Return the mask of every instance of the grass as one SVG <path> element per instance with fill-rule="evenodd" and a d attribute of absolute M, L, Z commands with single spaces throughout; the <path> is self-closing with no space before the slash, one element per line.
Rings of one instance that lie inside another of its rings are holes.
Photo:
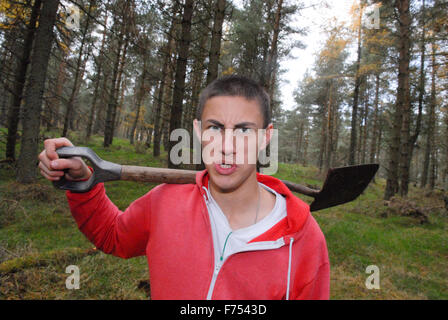
<path fill-rule="evenodd" d="M 63 191 L 57 190 L 41 176 L 35 184 L 23 185 L 15 182 L 15 167 L 3 162 L 0 168 L 0 299 L 148 299 L 149 291 L 147 287 L 148 272 L 146 258 L 142 257 L 126 260 L 107 255 L 94 249 L 92 245 L 78 230 L 69 210 Z M 331 299 L 448 299 L 448 215 L 444 209 L 439 208 L 442 204 L 440 192 L 426 193 L 419 189 L 411 187 L 409 197 L 420 206 L 428 208 L 429 224 L 420 224 L 416 219 L 388 213 L 382 198 L 386 183 L 378 178 L 357 201 L 312 213 L 326 237 L 331 265 Z M 86 144 L 76 135 L 69 138 L 76 144 L 90 147 L 103 159 L 117 163 L 161 167 L 166 166 L 166 152 L 159 158 L 152 157 L 151 149 L 139 154 L 126 140 L 115 138 L 112 146 L 106 149 L 102 147 L 102 137 L 96 135 Z M 119 181 L 106 183 L 107 195 L 121 210 L 125 210 L 131 202 L 148 192 L 154 184 Z M 323 179 L 316 168 L 289 164 L 279 164 L 277 177 L 319 188 Z M 78 265 L 81 274 L 80 290 L 69 290 L 64 286 L 68 275 L 65 270 L 68 265 Z M 368 290 L 364 284 L 368 275 L 365 268 L 370 265 L 378 265 L 380 272 L 380 290 Z M 4 144 L 0 144 L 0 152 L 4 155 Z M 311 198 L 299 196 L 310 204 Z M 57 136 L 57 133 L 47 133 L 46 136 Z"/>

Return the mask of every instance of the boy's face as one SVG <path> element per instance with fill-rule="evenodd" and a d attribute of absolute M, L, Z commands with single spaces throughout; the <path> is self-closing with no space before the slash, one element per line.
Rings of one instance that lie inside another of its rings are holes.
<path fill-rule="evenodd" d="M 263 128 L 263 118 L 260 105 L 256 99 L 248 100 L 244 97 L 236 96 L 216 96 L 207 100 L 204 107 L 200 123 L 195 119 L 194 128 L 198 137 L 202 137 L 203 160 L 210 177 L 210 182 L 222 192 L 230 192 L 236 190 L 252 174 L 256 171 L 256 160 L 260 149 L 266 147 L 272 134 L 272 123 L 264 130 L 258 130 Z"/>

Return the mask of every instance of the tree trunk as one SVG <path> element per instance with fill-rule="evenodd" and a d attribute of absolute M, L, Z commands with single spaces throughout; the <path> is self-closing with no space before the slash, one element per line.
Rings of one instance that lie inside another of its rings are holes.
<path fill-rule="evenodd" d="M 80 82 L 82 79 L 82 74 L 84 73 L 81 66 L 83 62 L 84 46 L 86 42 L 88 30 L 89 29 L 91 12 L 94 5 L 95 0 L 90 0 L 89 7 L 84 28 L 83 27 L 81 42 L 77 62 L 75 70 L 74 81 L 73 87 L 66 106 L 66 110 L 64 118 L 64 124 L 62 134 L 63 138 L 67 135 L 73 111 L 73 107 L 75 99 L 79 90 Z"/>
<path fill-rule="evenodd" d="M 360 10 L 358 22 L 359 26 L 358 27 L 358 40 L 357 57 L 355 78 L 355 82 L 353 103 L 352 107 L 351 130 L 350 138 L 349 161 L 349 165 L 355 165 L 355 160 L 357 145 L 356 147 L 357 137 L 357 118 L 358 108 L 359 90 L 361 82 L 360 79 L 360 69 L 362 49 L 361 42 L 362 44 L 362 9 L 360 6 Z"/>
<path fill-rule="evenodd" d="M 422 176 L 421 181 L 421 187 L 426 187 L 428 180 L 428 176 L 430 168 L 431 160 L 431 156 L 433 153 L 434 146 L 435 130 L 436 114 L 435 116 L 436 102 L 436 88 L 435 79 L 437 71 L 437 67 L 435 57 L 436 52 L 434 43 L 432 43 L 432 62 L 431 85 L 431 94 L 430 98 L 428 115 L 427 120 L 427 135 L 423 166 Z"/>
<path fill-rule="evenodd" d="M 411 114 L 412 110 L 411 107 L 410 94 L 409 71 L 409 52 L 406 59 L 407 68 L 402 70 L 405 70 L 406 72 L 403 76 L 403 82 L 402 111 L 403 119 L 402 117 L 401 140 L 401 151 L 399 169 L 400 179 L 399 188 L 399 192 L 402 197 L 406 196 L 408 192 L 409 179 L 410 171 L 410 148 L 411 150 L 410 129 Z"/>
<path fill-rule="evenodd" d="M 282 10 L 283 0 L 278 0 L 277 8 L 274 21 L 273 36 L 270 50 L 267 62 L 267 69 L 266 82 L 264 85 L 271 98 L 271 101 L 273 101 L 273 95 L 275 83 L 275 75 L 277 59 L 277 53 L 278 39 L 280 31 L 280 26 L 281 16 Z M 272 118 L 273 108 L 271 108 L 270 118 Z"/>
<path fill-rule="evenodd" d="M 90 113 L 87 127 L 86 138 L 85 140 L 88 141 L 91 135 L 95 116 L 97 107 L 97 102 L 99 91 L 99 86 L 102 74 L 103 69 L 104 57 L 104 51 L 107 29 L 104 27 L 101 44 L 100 50 L 97 59 L 98 59 L 97 64 L 97 75 L 95 83 L 93 98 Z M 104 21 L 104 26 L 107 25 L 108 16 L 108 12 L 106 10 Z"/>
<path fill-rule="evenodd" d="M 31 61 L 32 61 L 28 85 L 25 91 L 25 99 L 23 125 L 23 133 L 21 143 L 20 155 L 18 161 L 17 181 L 23 183 L 29 183 L 34 182 L 36 178 L 37 158 L 37 151 L 39 143 L 39 136 L 40 116 L 47 72 L 51 49 L 54 40 L 53 27 L 54 27 L 59 0 L 46 0 L 43 4 L 35 39 Z"/>
<path fill-rule="evenodd" d="M 433 148 L 431 155 L 430 175 L 429 180 L 429 186 L 430 190 L 434 190 L 437 178 L 437 152 L 436 148 Z"/>
<path fill-rule="evenodd" d="M 193 73 L 191 83 L 192 90 L 191 97 L 191 109 L 187 118 L 185 127 L 191 136 L 190 145 L 193 145 L 194 134 L 193 131 L 193 120 L 195 119 L 199 100 L 199 96 L 204 76 L 203 68 L 206 56 L 206 46 L 208 38 L 208 33 L 202 33 L 200 38 L 199 45 L 199 52 L 195 59 L 193 66 Z M 206 27 L 209 27 L 209 21 L 206 22 Z"/>
<path fill-rule="evenodd" d="M 186 0 L 184 5 L 182 25 L 182 31 L 181 38 L 178 44 L 178 54 L 173 94 L 173 101 L 170 119 L 170 134 L 174 129 L 180 128 L 182 116 L 183 101 L 188 53 L 191 40 L 191 23 L 193 12 L 193 0 Z M 176 142 L 170 140 L 169 144 L 168 157 L 168 168 L 176 168 L 179 167 L 171 162 L 170 152 Z"/>
<path fill-rule="evenodd" d="M 408 172 L 402 176 L 401 187 L 401 195 L 406 196 L 408 192 L 408 186 L 410 173 L 411 163 L 415 146 L 419 135 L 421 130 L 423 103 L 425 92 L 425 38 L 426 29 L 425 26 L 425 0 L 423 0 L 422 5 L 422 27 L 421 50 L 420 68 L 419 77 L 419 84 L 418 89 L 419 93 L 418 102 L 418 113 L 417 115 L 415 132 L 413 134 L 410 138 L 408 148 L 409 146 L 409 152 L 406 159 L 402 159 L 405 161 L 406 168 L 403 168 L 403 172 Z"/>
<path fill-rule="evenodd" d="M 260 71 L 260 77 L 259 82 L 264 88 L 268 88 L 269 82 L 267 79 L 269 71 L 268 61 L 270 44 L 269 39 L 270 35 L 267 31 L 266 33 L 262 34 L 260 38 L 261 45 L 260 46 L 260 51 L 262 58 L 261 66 Z M 271 12 L 274 2 L 273 0 L 268 0 L 270 1 L 265 1 L 266 6 L 265 13 L 263 11 L 263 15 L 266 15 L 266 24 L 275 24 L 271 17 Z"/>
<path fill-rule="evenodd" d="M 201 88 L 204 82 L 204 65 L 206 65 L 205 61 L 208 52 L 207 45 L 209 38 L 208 32 L 200 32 L 200 36 L 197 48 L 198 52 L 194 56 L 194 60 L 192 68 L 191 83 L 191 89 L 190 106 L 185 119 L 185 124 L 184 128 L 190 133 L 190 146 L 192 146 L 197 138 L 193 128 L 193 121 L 196 117 L 199 98 Z M 212 27 L 209 25 L 213 22 L 211 15 L 206 12 L 203 19 L 203 29 L 208 30 Z M 201 157 L 200 156 L 200 161 L 195 165 L 195 169 L 199 171 L 206 169 Z M 212 0 L 208 0 L 209 7 L 211 7 Z"/>
<path fill-rule="evenodd" d="M 448 191 L 448 160 L 447 162 L 448 156 L 448 108 L 445 108 L 444 114 L 445 131 L 443 137 L 443 141 L 445 141 L 444 146 L 444 160 L 445 158 L 444 165 L 444 169 L 442 177 L 443 185 L 444 189 Z"/>
<path fill-rule="evenodd" d="M 96 134 L 102 132 L 104 133 L 105 131 L 106 116 L 105 113 L 107 105 L 103 104 L 105 103 L 100 103 L 96 109 L 95 113 L 96 113 L 93 129 L 93 133 Z M 109 71 L 106 67 L 103 74 L 102 84 L 102 88 L 100 92 L 101 101 L 107 101 L 108 97 L 109 97 L 108 93 L 109 89 L 108 90 L 109 77 L 110 69 Z"/>
<path fill-rule="evenodd" d="M 170 55 L 166 57 L 166 60 L 162 72 L 162 79 L 160 83 L 157 98 L 155 110 L 154 115 L 154 137 L 153 156 L 156 157 L 160 156 L 160 149 L 165 119 L 164 120 L 166 111 L 169 107 L 167 103 L 170 98 L 167 98 L 169 92 L 171 92 L 172 76 L 172 71 L 170 66 L 171 62 L 171 52 Z"/>
<path fill-rule="evenodd" d="M 103 147 L 107 147 L 112 144 L 117 117 L 118 97 L 119 97 L 121 80 L 126 60 L 127 50 L 131 34 L 130 26 L 134 23 L 128 20 L 134 18 L 134 1 L 122 1 L 122 23 L 117 47 L 118 51 L 115 62 L 111 88 L 109 98 L 104 139 Z M 122 45 L 123 47 L 123 51 L 121 51 Z M 124 45 L 122 44 L 124 39 Z"/>
<path fill-rule="evenodd" d="M 331 82 L 329 89 L 328 107 L 327 114 L 326 144 L 325 151 L 326 149 L 325 155 L 324 170 L 325 172 L 330 168 L 331 164 L 332 155 L 333 133 L 333 109 L 334 109 L 332 101 L 332 84 Z"/>
<path fill-rule="evenodd" d="M 8 90 L 6 90 L 6 85 L 7 77 L 1 77 L 0 82 L 0 125 L 7 127 L 8 108 L 9 108 L 8 102 L 9 98 Z M 7 48 L 3 48 L 1 57 L 0 62 L 0 74 L 7 74 L 7 68 L 6 68 L 9 64 L 9 57 Z M 7 47 L 11 37 L 5 34 L 5 38 L 2 44 L 3 47 Z M 12 33 L 11 29 L 8 33 Z"/>
<path fill-rule="evenodd" d="M 305 136 L 304 148 L 303 155 L 303 159 L 302 164 L 305 168 L 307 165 L 307 156 L 308 152 L 309 138 L 309 132 L 307 132 Z"/>
<path fill-rule="evenodd" d="M 155 100 L 154 121 L 153 119 L 154 125 L 154 137 L 153 152 L 153 156 L 156 157 L 160 156 L 161 129 L 161 112 L 163 103 L 164 89 L 166 77 L 166 70 L 164 67 L 162 70 L 162 79 L 160 82 L 156 102 Z"/>
<path fill-rule="evenodd" d="M 373 123 L 373 128 L 371 138 L 370 153 L 369 162 L 373 164 L 376 160 L 376 155 L 378 136 L 379 136 L 378 131 L 378 126 L 379 98 L 380 76 L 379 72 L 376 75 L 375 88 L 374 109 L 373 118 L 374 116 Z"/>
<path fill-rule="evenodd" d="M 119 99 L 115 114 L 114 115 L 114 122 L 112 134 L 112 139 L 115 134 L 115 130 L 120 127 L 122 121 L 121 116 L 123 108 L 124 100 L 124 93 L 126 89 L 127 80 L 125 76 L 121 82 L 120 80 L 120 99 Z M 122 73 L 120 74 L 120 78 L 121 80 Z M 126 56 L 125 54 L 124 57 Z"/>
<path fill-rule="evenodd" d="M 167 151 L 169 147 L 169 136 L 171 108 L 172 104 L 173 92 L 173 84 L 175 58 L 170 63 L 169 70 L 167 74 L 168 75 L 167 82 L 167 86 L 163 100 L 162 112 L 161 121 L 162 141 L 165 151 Z"/>
<path fill-rule="evenodd" d="M 109 90 L 109 99 L 107 109 L 103 146 L 108 147 L 112 143 L 113 137 L 113 127 L 115 123 L 115 115 L 118 102 L 117 101 L 119 89 L 119 69 L 120 65 L 123 42 L 123 32 L 119 36 L 117 46 L 117 51 L 114 64 L 112 80 L 111 86 Z"/>
<path fill-rule="evenodd" d="M 154 115 L 154 135 L 153 156 L 156 157 L 160 156 L 160 148 L 162 133 L 162 111 L 164 108 L 164 97 L 166 92 L 170 90 L 171 82 L 167 80 L 171 79 L 170 73 L 172 73 L 171 66 L 172 54 L 174 49 L 175 43 L 174 37 L 176 26 L 178 22 L 177 16 L 180 4 L 177 0 L 173 5 L 172 13 L 173 17 L 168 34 L 167 42 L 162 52 L 164 55 L 164 61 L 162 69 L 161 79 L 158 92 L 155 108 Z"/>
<path fill-rule="evenodd" d="M 383 114 L 382 110 L 379 114 L 379 129 L 378 136 L 377 149 L 376 153 L 378 161 L 381 159 L 381 152 L 382 148 L 381 147 L 383 135 L 383 129 L 385 125 L 384 122 Z"/>
<path fill-rule="evenodd" d="M 365 165 L 366 161 L 367 147 L 368 132 L 369 132 L 368 128 L 369 106 L 369 96 L 368 79 L 366 79 L 366 89 L 364 95 L 364 106 L 363 119 L 362 124 L 363 122 L 363 126 L 362 131 L 363 129 L 361 144 L 362 145 L 361 152 L 361 159 L 360 163 Z"/>
<path fill-rule="evenodd" d="M 214 15 L 214 23 L 213 25 L 211 43 L 209 57 L 209 61 L 207 77 L 207 84 L 211 83 L 211 82 L 217 78 L 218 74 L 218 70 L 220 53 L 222 33 L 222 28 L 225 14 L 226 0 L 216 0 L 215 10 Z"/>
<path fill-rule="evenodd" d="M 98 67 L 97 77 L 95 81 L 95 85 L 94 90 L 92 102 L 87 126 L 86 133 L 85 141 L 87 142 L 89 139 L 92 133 L 93 125 L 96 112 L 97 98 L 98 100 L 99 91 L 99 87 L 101 76 L 101 66 Z"/>
<path fill-rule="evenodd" d="M 297 131 L 297 136 L 296 143 L 295 148 L 296 146 L 295 153 L 295 161 L 296 163 L 300 163 L 301 159 L 302 148 L 303 140 L 304 127 L 304 123 L 301 121 Z"/>
<path fill-rule="evenodd" d="M 139 119 L 141 106 L 144 96 L 145 96 L 146 88 L 145 84 L 147 71 L 146 68 L 146 62 L 147 58 L 145 54 L 143 56 L 144 61 L 143 65 L 143 69 L 140 80 L 140 87 L 138 90 L 137 97 L 136 101 L 137 109 L 135 120 L 132 126 L 130 136 L 130 144 L 134 144 L 134 140 L 135 130 L 136 130 Z"/>
<path fill-rule="evenodd" d="M 78 131 L 79 129 L 79 124 L 82 118 L 83 123 L 84 123 L 86 119 L 86 115 L 84 114 L 79 114 L 79 112 L 77 112 L 77 108 L 79 108 L 79 105 L 75 98 L 73 106 L 72 113 L 69 119 L 70 127 L 73 131 Z M 93 46 L 89 45 L 85 54 L 85 56 L 80 67 L 80 72 L 79 79 L 76 89 L 75 87 L 76 92 L 75 96 L 76 98 L 78 94 L 82 85 L 83 81 L 81 81 L 84 77 L 87 62 L 91 53 L 92 47 Z M 76 117 L 74 116 L 77 115 Z"/>
<path fill-rule="evenodd" d="M 364 76 L 361 79 L 359 98 L 358 103 L 357 122 L 358 124 L 356 129 L 357 135 L 355 156 L 355 163 L 361 163 L 362 159 L 362 144 L 364 135 L 363 124 L 365 113 L 365 108 L 359 108 L 364 104 L 367 89 L 367 85 L 368 77 Z"/>
<path fill-rule="evenodd" d="M 327 144 L 327 140 L 326 127 L 325 122 L 326 124 L 327 117 L 326 112 L 324 107 L 324 110 L 322 114 L 321 133 L 320 141 L 319 156 L 318 161 L 319 173 L 321 172 L 323 167 L 324 161 L 324 156 L 326 151 L 325 149 Z"/>
<path fill-rule="evenodd" d="M 398 80 L 397 95 L 393 120 L 392 136 L 389 146 L 389 161 L 387 171 L 387 177 L 385 195 L 385 200 L 389 200 L 392 196 L 398 192 L 399 186 L 398 180 L 399 178 L 398 174 L 400 158 L 400 148 L 402 141 L 401 138 L 403 122 L 403 113 L 409 112 L 409 64 L 410 32 L 411 18 L 409 8 L 409 0 L 400 0 L 395 2 L 398 10 L 399 28 L 399 41 Z M 403 142 L 408 143 L 408 140 Z"/>
<path fill-rule="evenodd" d="M 20 118 L 20 108 L 22 100 L 23 91 L 25 84 L 27 71 L 30 60 L 30 56 L 35 35 L 36 24 L 40 11 L 42 0 L 36 0 L 34 3 L 24 42 L 23 49 L 14 74 L 15 74 L 12 96 L 12 102 L 9 109 L 7 127 L 8 125 L 8 130 L 6 148 L 6 157 L 14 160 L 16 159 L 15 154 L 18 126 Z"/>
<path fill-rule="evenodd" d="M 62 54 L 61 61 L 59 65 L 58 74 L 56 80 L 56 85 L 54 94 L 54 97 L 50 98 L 50 105 L 52 109 L 54 114 L 54 118 L 51 125 L 56 128 L 59 128 L 60 124 L 62 123 L 60 115 L 60 106 L 63 93 L 64 86 L 67 76 L 66 72 L 67 62 L 66 60 L 67 58 L 66 54 Z"/>
<path fill-rule="evenodd" d="M 151 146 L 151 141 L 152 137 L 153 129 L 154 128 L 150 127 L 147 130 L 147 138 L 145 144 L 146 148 L 150 148 Z"/>

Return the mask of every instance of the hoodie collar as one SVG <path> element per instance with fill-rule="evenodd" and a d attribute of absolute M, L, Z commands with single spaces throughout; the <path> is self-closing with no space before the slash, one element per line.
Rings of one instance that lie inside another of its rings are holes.
<path fill-rule="evenodd" d="M 309 205 L 295 196 L 282 181 L 274 177 L 257 173 L 257 181 L 264 184 L 285 197 L 286 203 L 287 215 L 286 219 L 280 222 L 270 230 L 251 241 L 269 241 L 276 240 L 281 237 L 285 237 L 285 241 L 287 244 L 292 236 L 296 240 L 299 236 L 299 231 L 302 229 L 310 215 Z M 201 170 L 196 175 L 196 183 L 203 198 L 208 200 L 207 192 L 203 189 L 208 187 L 209 177 L 207 170 Z"/>

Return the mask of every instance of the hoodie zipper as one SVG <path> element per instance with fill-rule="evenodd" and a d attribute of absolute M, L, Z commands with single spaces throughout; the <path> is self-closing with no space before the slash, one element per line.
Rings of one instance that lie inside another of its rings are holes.
<path fill-rule="evenodd" d="M 222 259 L 223 254 L 222 253 L 220 261 L 216 262 L 214 258 L 213 257 L 214 263 L 214 268 L 212 277 L 207 294 L 206 300 L 211 300 L 211 299 L 216 281 L 220 270 L 225 260 Z M 203 187 L 205 189 L 205 193 L 203 193 L 203 197 L 205 202 L 207 211 L 207 215 L 208 215 L 210 210 L 209 208 L 209 204 L 206 189 L 207 188 Z M 213 240 L 213 236 L 211 233 L 212 246 L 214 246 Z M 212 251 L 212 256 L 214 257 L 214 248 Z M 210 225 L 210 231 L 212 234 L 212 230 Z M 230 233 L 227 238 L 227 240 L 230 235 Z"/>
<path fill-rule="evenodd" d="M 227 235 L 225 242 L 219 261 L 215 261 L 215 257 L 214 260 L 214 268 L 212 277 L 207 294 L 206 300 L 211 300 L 216 282 L 218 276 L 223 265 L 228 258 L 235 254 L 242 252 L 252 251 L 253 249 L 238 251 L 233 253 L 223 260 L 223 257 L 227 242 L 232 232 Z M 293 238 L 291 238 L 289 257 L 287 281 L 287 291 L 289 291 L 290 273 L 291 255 L 291 250 Z M 201 187 L 205 189 L 205 193 L 203 193 L 203 197 L 206 205 L 207 213 L 208 215 L 210 211 L 209 206 L 209 201 L 207 195 L 207 190 L 205 187 Z M 284 245 L 283 238 L 282 239 L 282 243 L 277 244 L 272 247 L 266 249 L 275 249 L 280 247 Z M 212 246 L 215 245 L 213 241 L 213 234 L 212 237 Z M 212 256 L 214 257 L 214 249 L 213 248 Z M 210 225 L 211 234 L 213 232 Z M 289 298 L 289 292 L 287 294 L 287 298 Z M 265 248 L 261 250 L 266 250 Z"/>
<path fill-rule="evenodd" d="M 206 300 L 211 300 L 214 289 L 215 284 L 220 270 L 224 262 L 225 261 L 220 261 L 219 263 L 214 266 L 214 270 L 212 278 L 207 295 Z"/>

